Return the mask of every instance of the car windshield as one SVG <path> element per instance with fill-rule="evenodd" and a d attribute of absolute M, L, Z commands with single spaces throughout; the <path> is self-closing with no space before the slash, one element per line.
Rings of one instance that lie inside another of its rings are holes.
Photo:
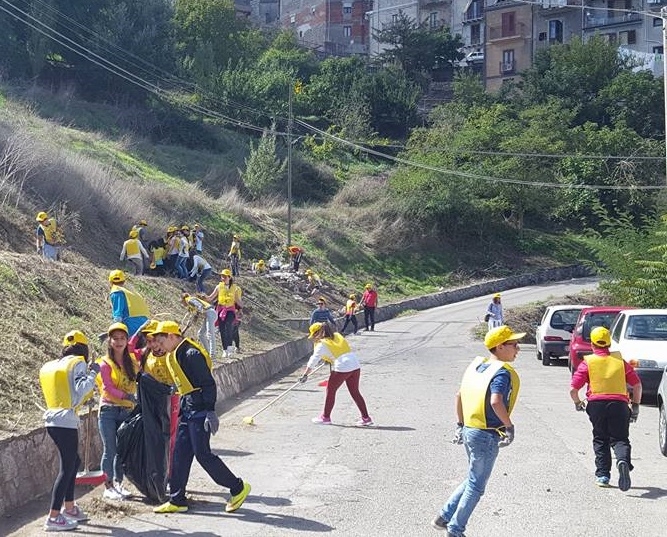
<path fill-rule="evenodd" d="M 575 325 L 580 313 L 581 309 L 574 309 L 572 310 L 558 310 L 554 312 L 551 318 L 550 322 L 550 326 L 555 329 L 563 329 L 567 326 L 573 327 Z"/>
<path fill-rule="evenodd" d="M 599 313 L 591 313 L 585 316 L 582 331 L 582 337 L 586 342 L 590 342 L 590 333 L 593 328 L 602 326 L 608 329 L 610 328 L 612 323 L 617 315 L 617 312 L 601 312 Z"/>
<path fill-rule="evenodd" d="M 667 340 L 667 315 L 656 314 L 654 315 L 638 315 L 629 317 L 625 335 L 626 339 L 655 340 Z"/>

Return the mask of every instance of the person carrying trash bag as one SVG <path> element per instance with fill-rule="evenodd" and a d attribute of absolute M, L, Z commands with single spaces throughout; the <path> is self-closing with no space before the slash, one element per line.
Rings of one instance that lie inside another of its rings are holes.
<path fill-rule="evenodd" d="M 519 393 L 521 379 L 510 364 L 515 360 L 519 350 L 518 342 L 526 333 L 514 333 L 508 326 L 504 325 L 488 331 L 483 342 L 490 353 L 490 357 L 476 357 L 466 369 L 456 399 L 457 426 L 452 444 L 464 444 L 468 460 L 468 475 L 453 492 L 431 524 L 435 529 L 447 531 L 447 535 L 453 537 L 463 537 L 468 521 L 484 492 L 499 452 L 499 448 L 510 445 L 514 439 L 514 426 L 510 417 Z"/>
<path fill-rule="evenodd" d="M 365 401 L 359 390 L 359 383 L 361 372 L 359 360 L 343 336 L 339 333 L 334 331 L 331 325 L 325 322 L 316 322 L 309 327 L 309 338 L 315 341 L 313 353 L 309 360 L 299 382 L 306 382 L 310 373 L 322 362 L 330 363 L 331 371 L 327 386 L 325 404 L 322 414 L 310 421 L 317 424 L 328 425 L 332 423 L 330 416 L 335 404 L 335 399 L 337 391 L 344 382 L 361 415 L 355 425 L 362 426 L 370 426 L 374 424 L 368 413 Z"/>
<path fill-rule="evenodd" d="M 138 378 L 138 404 L 130 416 L 119 427 L 117 435 L 117 453 L 122 463 L 124 475 L 148 498 L 157 502 L 165 502 L 168 472 L 171 423 L 170 409 L 173 381 L 166 365 L 166 354 L 157 349 L 150 332 L 157 327 L 157 320 L 148 320 L 128 342 L 128 347 L 140 363 L 140 372 Z"/>
<path fill-rule="evenodd" d="M 45 363 L 40 370 L 39 379 L 47 407 L 44 417 L 47 432 L 55 444 L 59 452 L 60 466 L 52 491 L 50 512 L 44 525 L 44 531 L 66 531 L 75 529 L 79 522 L 85 521 L 89 518 L 74 501 L 75 482 L 78 468 L 81 460 L 78 454 L 78 436 L 79 419 L 77 410 L 83 403 L 92 397 L 96 378 L 100 368 L 97 363 L 89 363 L 88 338 L 79 330 L 67 333 L 63 339 L 63 346 L 60 358 Z"/>
<path fill-rule="evenodd" d="M 596 483 L 598 487 L 609 487 L 610 475 L 612 463 L 611 450 L 613 449 L 619 474 L 618 486 L 621 491 L 627 491 L 631 485 L 630 472 L 633 468 L 631 460 L 631 447 L 629 439 L 629 424 L 637 420 L 642 393 L 642 384 L 633 367 L 616 352 L 610 352 L 611 338 L 608 328 L 599 326 L 592 329 L 590 335 L 593 353 L 585 356 L 572 376 L 570 395 L 577 411 L 586 411 L 593 427 L 593 447 L 595 455 Z M 579 398 L 579 390 L 587 384 L 587 404 Z M 630 408 L 627 386 L 632 386 L 632 405 Z"/>
<path fill-rule="evenodd" d="M 181 397 L 180 403 L 179 424 L 169 484 L 170 488 L 170 500 L 154 509 L 155 513 L 179 513 L 188 511 L 186 496 L 186 488 L 194 457 L 217 485 L 230 489 L 231 497 L 225 508 L 225 512 L 233 512 L 240 508 L 251 490 L 251 485 L 234 475 L 221 459 L 210 451 L 210 436 L 218 433 L 219 421 L 215 411 L 217 395 L 217 387 L 212 374 L 212 365 L 210 357 L 203 347 L 191 339 L 183 337 L 179 325 L 173 321 L 161 321 L 152 333 L 159 349 L 167 353 L 167 365 Z"/>

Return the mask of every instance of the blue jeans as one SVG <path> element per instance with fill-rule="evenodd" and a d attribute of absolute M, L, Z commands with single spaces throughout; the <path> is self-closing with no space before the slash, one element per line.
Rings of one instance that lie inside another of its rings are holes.
<path fill-rule="evenodd" d="M 123 472 L 121 462 L 117 456 L 117 431 L 121 424 L 130 415 L 130 410 L 119 406 L 109 405 L 102 405 L 99 412 L 98 424 L 103 446 L 103 451 L 101 461 L 101 468 L 106 475 L 107 482 L 114 480 L 120 482 L 123 480 Z"/>
<path fill-rule="evenodd" d="M 188 259 L 189 258 L 185 257 L 178 256 L 176 261 L 176 265 L 177 277 L 181 279 L 188 279 L 188 273 L 186 268 L 186 264 Z"/>
<path fill-rule="evenodd" d="M 454 536 L 461 536 L 465 530 L 468 520 L 484 492 L 499 451 L 498 443 L 500 435 L 493 431 L 464 427 L 463 432 L 464 444 L 469 462 L 469 470 L 467 478 L 461 483 L 450 497 L 441 512 L 441 516 L 448 521 L 448 531 Z"/>
<path fill-rule="evenodd" d="M 205 280 L 209 277 L 213 269 L 209 268 L 208 269 L 204 269 L 199 275 L 196 282 L 196 288 L 197 292 L 204 293 L 205 289 L 203 284 Z"/>

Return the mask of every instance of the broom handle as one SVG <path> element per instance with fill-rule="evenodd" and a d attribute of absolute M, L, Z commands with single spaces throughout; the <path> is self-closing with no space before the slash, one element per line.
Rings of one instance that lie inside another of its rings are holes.
<path fill-rule="evenodd" d="M 92 410 L 92 399 L 88 403 L 88 412 L 86 422 L 86 438 L 84 448 L 84 471 L 87 473 L 89 470 L 89 461 L 90 439 L 90 425 Z"/>
<path fill-rule="evenodd" d="M 287 389 L 281 394 L 275 398 L 266 405 L 249 417 L 252 419 L 261 413 L 279 400 L 285 396 L 292 390 L 299 385 L 302 384 L 299 380 L 296 383 Z M 325 363 L 323 363 L 311 371 L 311 375 L 325 365 Z"/>

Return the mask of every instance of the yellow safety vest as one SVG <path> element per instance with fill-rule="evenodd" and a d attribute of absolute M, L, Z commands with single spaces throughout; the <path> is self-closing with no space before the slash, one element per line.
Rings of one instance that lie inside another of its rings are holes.
<path fill-rule="evenodd" d="M 234 305 L 241 297 L 242 293 L 240 287 L 233 283 L 229 288 L 222 282 L 218 285 L 218 306 L 230 308 L 235 306 Z"/>
<path fill-rule="evenodd" d="M 90 399 L 93 395 L 92 389 L 74 408 L 73 399 L 73 395 L 75 391 L 75 386 L 74 369 L 80 363 L 86 363 L 84 356 L 68 356 L 47 362 L 40 368 L 39 379 L 46 404 L 48 409 L 64 409 L 77 408 Z"/>
<path fill-rule="evenodd" d="M 54 218 L 48 219 L 48 224 L 40 223 L 39 226 L 44 232 L 44 238 L 45 242 L 51 245 L 55 245 L 57 242 L 56 238 L 57 230 L 57 224 Z"/>
<path fill-rule="evenodd" d="M 593 354 L 587 355 L 583 358 L 588 367 L 589 381 L 589 386 L 591 395 L 627 395 L 627 387 L 625 373 L 625 363 L 619 352 L 614 352 L 606 356 L 601 356 Z"/>
<path fill-rule="evenodd" d="M 99 359 L 98 363 L 104 362 L 110 366 L 111 370 L 111 379 L 114 385 L 120 390 L 129 394 L 137 394 L 137 387 L 135 378 L 130 379 L 121 367 L 117 365 L 115 361 L 107 355 Z M 132 402 L 125 399 L 119 399 L 109 394 L 103 384 L 101 375 L 97 375 L 96 381 L 101 397 L 101 402 L 106 401 L 111 402 L 115 405 L 130 408 L 135 407 Z M 136 359 L 133 353 L 130 353 L 135 374 L 138 370 Z"/>
<path fill-rule="evenodd" d="M 184 299 L 187 305 L 188 310 L 192 313 L 198 313 L 199 311 L 196 306 L 192 302 L 200 305 L 203 310 L 211 308 L 211 304 L 198 297 L 190 295 L 185 295 Z"/>
<path fill-rule="evenodd" d="M 129 317 L 137 317 L 142 316 L 149 317 L 150 315 L 148 306 L 144 299 L 138 294 L 124 287 L 125 286 L 112 285 L 109 293 L 120 291 L 124 292 L 127 303 Z"/>
<path fill-rule="evenodd" d="M 350 299 L 350 300 L 347 301 L 345 310 L 347 315 L 353 315 L 357 305 L 355 301 Z"/>
<path fill-rule="evenodd" d="M 509 371 L 511 379 L 511 388 L 508 409 L 510 415 L 517 398 L 520 386 L 520 380 L 517 373 L 510 364 L 490 358 L 476 357 L 465 371 L 462 381 L 460 391 L 464 422 L 465 426 L 481 429 L 488 429 L 486 417 L 486 397 L 492 378 L 502 367 Z M 476 371 L 478 367 L 485 363 L 489 364 L 483 372 Z"/>
<path fill-rule="evenodd" d="M 233 241 L 231 245 L 229 254 L 231 255 L 233 254 L 238 255 L 239 259 L 241 256 L 240 242 L 234 241 Z"/>
<path fill-rule="evenodd" d="M 324 338 L 319 342 L 325 346 L 332 356 L 323 356 L 322 360 L 332 365 L 338 357 L 351 352 L 350 346 L 346 339 L 340 333 L 335 333 L 332 338 Z"/>
<path fill-rule="evenodd" d="M 144 367 L 144 371 L 157 381 L 167 385 L 173 385 L 173 380 L 167 365 L 167 354 L 160 356 L 156 356 L 150 351 L 145 358 Z"/>
<path fill-rule="evenodd" d="M 204 357 L 210 370 L 212 370 L 212 362 L 209 354 L 200 344 L 189 338 L 184 338 L 174 350 L 166 355 L 166 363 L 170 374 L 177 388 L 179 395 L 183 396 L 195 391 L 201 390 L 201 387 L 194 387 L 177 361 L 176 354 L 181 345 L 186 342 L 197 349 Z"/>
<path fill-rule="evenodd" d="M 134 255 L 138 255 L 140 252 L 140 241 L 137 239 L 129 239 L 125 241 L 125 250 L 127 257 Z"/>

